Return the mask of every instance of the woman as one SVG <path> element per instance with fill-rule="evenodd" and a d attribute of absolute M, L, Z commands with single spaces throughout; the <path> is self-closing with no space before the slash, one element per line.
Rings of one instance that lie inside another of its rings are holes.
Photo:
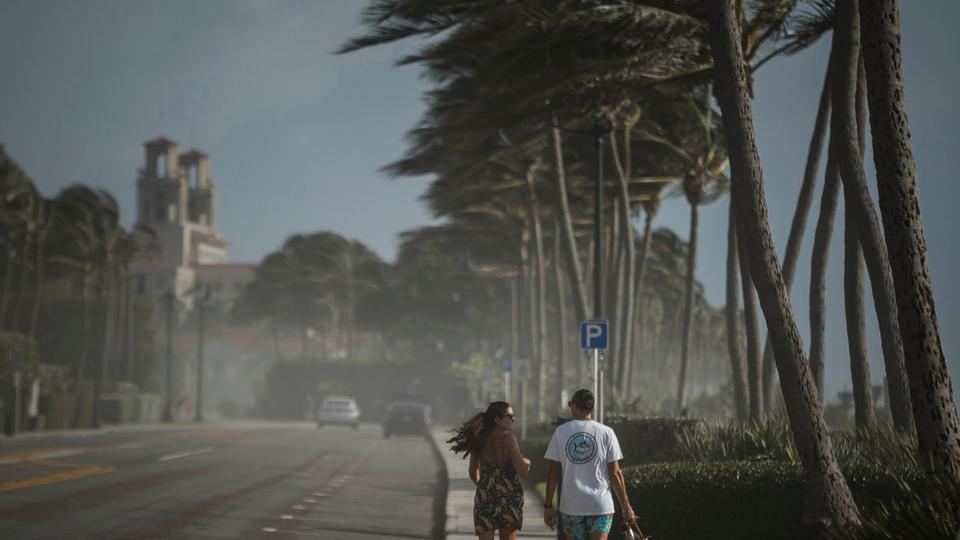
<path fill-rule="evenodd" d="M 519 478 L 528 475 L 532 462 L 523 456 L 513 432 L 516 417 L 510 404 L 500 401 L 490 404 L 485 412 L 477 414 L 456 430 L 456 435 L 448 441 L 453 452 L 469 456 L 469 477 L 477 487 L 474 506 L 474 521 L 476 534 L 483 540 L 492 540 L 498 530 L 500 540 L 515 540 L 522 525 L 523 491 Z"/>

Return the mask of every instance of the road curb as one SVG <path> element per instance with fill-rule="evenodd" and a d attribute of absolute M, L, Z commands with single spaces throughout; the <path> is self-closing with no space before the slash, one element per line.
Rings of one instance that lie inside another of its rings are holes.
<path fill-rule="evenodd" d="M 446 527 L 447 515 L 446 510 L 449 485 L 449 477 L 446 463 L 440 445 L 443 442 L 437 439 L 435 430 L 431 429 L 430 433 L 426 437 L 430 444 L 437 467 L 437 475 L 434 493 L 433 516 L 432 537 L 436 540 L 444 540 L 447 538 Z"/>

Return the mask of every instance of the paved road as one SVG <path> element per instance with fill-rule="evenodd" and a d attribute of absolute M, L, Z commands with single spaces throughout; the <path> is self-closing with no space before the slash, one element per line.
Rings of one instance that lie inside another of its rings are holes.
<path fill-rule="evenodd" d="M 432 538 L 438 465 L 428 442 L 422 438 L 381 439 L 379 425 L 362 425 L 359 430 L 332 427 L 321 429 L 306 423 L 269 423 L 261 422 L 142 428 L 0 440 L 0 539 L 149 539 L 170 538 L 211 539 L 244 538 L 267 539 L 317 538 L 324 539 Z"/>

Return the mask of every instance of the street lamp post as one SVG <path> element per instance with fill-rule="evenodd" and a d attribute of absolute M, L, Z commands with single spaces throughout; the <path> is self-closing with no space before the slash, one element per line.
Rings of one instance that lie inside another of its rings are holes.
<path fill-rule="evenodd" d="M 599 320 L 604 319 L 605 306 L 604 267 L 603 216 L 604 180 L 603 137 L 610 131 L 610 126 L 604 125 L 599 118 L 594 118 L 593 135 L 595 142 L 596 174 L 594 185 L 594 240 L 595 244 L 594 257 L 594 319 Z M 600 352 L 598 348 L 594 352 L 594 377 L 595 395 L 597 402 L 597 420 L 602 423 L 604 410 L 604 380 L 605 370 L 603 364 L 599 360 Z"/>
<path fill-rule="evenodd" d="M 174 306 L 175 294 L 171 291 L 165 295 L 167 316 L 166 327 L 166 396 L 164 409 L 162 419 L 163 422 L 169 423 L 173 421 L 172 403 L 173 383 L 173 373 L 172 369 L 173 359 L 173 337 L 174 315 Z"/>
<path fill-rule="evenodd" d="M 202 411 L 203 399 L 204 348 L 205 334 L 204 320 L 207 303 L 210 297 L 210 288 L 208 284 L 204 288 L 204 293 L 199 300 L 198 311 L 198 349 L 197 353 L 198 357 L 197 366 L 197 395 L 195 407 L 195 414 L 194 421 L 199 422 L 203 421 Z"/>

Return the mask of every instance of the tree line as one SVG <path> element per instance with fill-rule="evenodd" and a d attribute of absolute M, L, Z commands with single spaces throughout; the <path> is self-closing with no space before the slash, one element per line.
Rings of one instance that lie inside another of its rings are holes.
<path fill-rule="evenodd" d="M 676 410 L 684 406 L 694 324 L 695 266 L 700 206 L 729 193 L 726 331 L 729 366 L 739 420 L 756 420 L 771 409 L 777 377 L 804 472 L 804 525 L 812 530 L 844 530 L 858 524 L 858 510 L 837 464 L 823 417 L 826 252 L 843 191 L 845 314 L 858 427 L 875 422 L 864 333 L 864 279 L 868 276 L 880 330 L 890 412 L 896 429 L 916 436 L 923 463 L 960 482 L 960 431 L 934 307 L 904 98 L 898 3 L 894 0 L 827 0 L 802 4 L 787 0 L 693 2 L 649 0 L 476 1 L 372 0 L 363 14 L 369 32 L 342 45 L 340 54 L 416 36 L 426 44 L 397 63 L 419 65 L 434 87 L 427 93 L 428 111 L 410 135 L 408 154 L 385 169 L 396 175 L 432 175 L 434 179 L 423 199 L 447 224 L 430 231 L 467 251 L 474 270 L 507 280 L 516 303 L 531 314 L 521 338 L 534 361 L 541 412 L 549 364 L 564 365 L 548 356 L 548 297 L 583 321 L 601 304 L 614 329 L 610 367 L 620 395 L 630 394 L 630 374 L 639 359 L 634 335 L 642 335 L 653 304 L 645 298 L 653 223 L 662 197 L 677 189 L 689 202 L 691 230 L 684 272 Z M 831 50 L 791 231 L 781 262 L 769 228 L 761 162 L 756 146 L 751 107 L 754 72 L 782 55 L 796 53 L 829 34 Z M 809 352 L 803 344 L 787 291 L 793 279 L 826 140 L 826 170 L 816 227 L 809 294 L 812 334 Z M 591 184 L 598 176 L 608 219 L 598 247 L 592 238 Z M 870 121 L 880 213 L 874 210 L 863 165 L 866 123 Z M 605 287 L 590 297 L 594 253 L 601 247 L 606 257 Z M 761 315 L 770 333 L 764 341 L 758 328 Z M 556 273 L 556 291 L 546 288 L 549 274 Z M 642 215 L 643 231 L 632 225 Z"/>
<path fill-rule="evenodd" d="M 118 381 L 134 382 L 144 387 L 155 388 L 153 369 L 156 357 L 156 345 L 152 325 L 152 302 L 137 293 L 130 272 L 130 264 L 138 249 L 132 232 L 122 227 L 120 208 L 111 193 L 81 184 L 72 184 L 50 199 L 39 193 L 34 182 L 0 146 L 0 244 L 3 250 L 0 260 L 0 331 L 4 336 L 4 375 L 16 362 L 25 363 L 28 370 L 40 369 L 34 364 L 56 367 L 46 370 L 46 384 L 55 384 L 78 393 L 91 389 L 95 408 L 101 394 L 115 389 Z M 35 344 L 28 347 L 16 345 L 25 341 Z"/>

